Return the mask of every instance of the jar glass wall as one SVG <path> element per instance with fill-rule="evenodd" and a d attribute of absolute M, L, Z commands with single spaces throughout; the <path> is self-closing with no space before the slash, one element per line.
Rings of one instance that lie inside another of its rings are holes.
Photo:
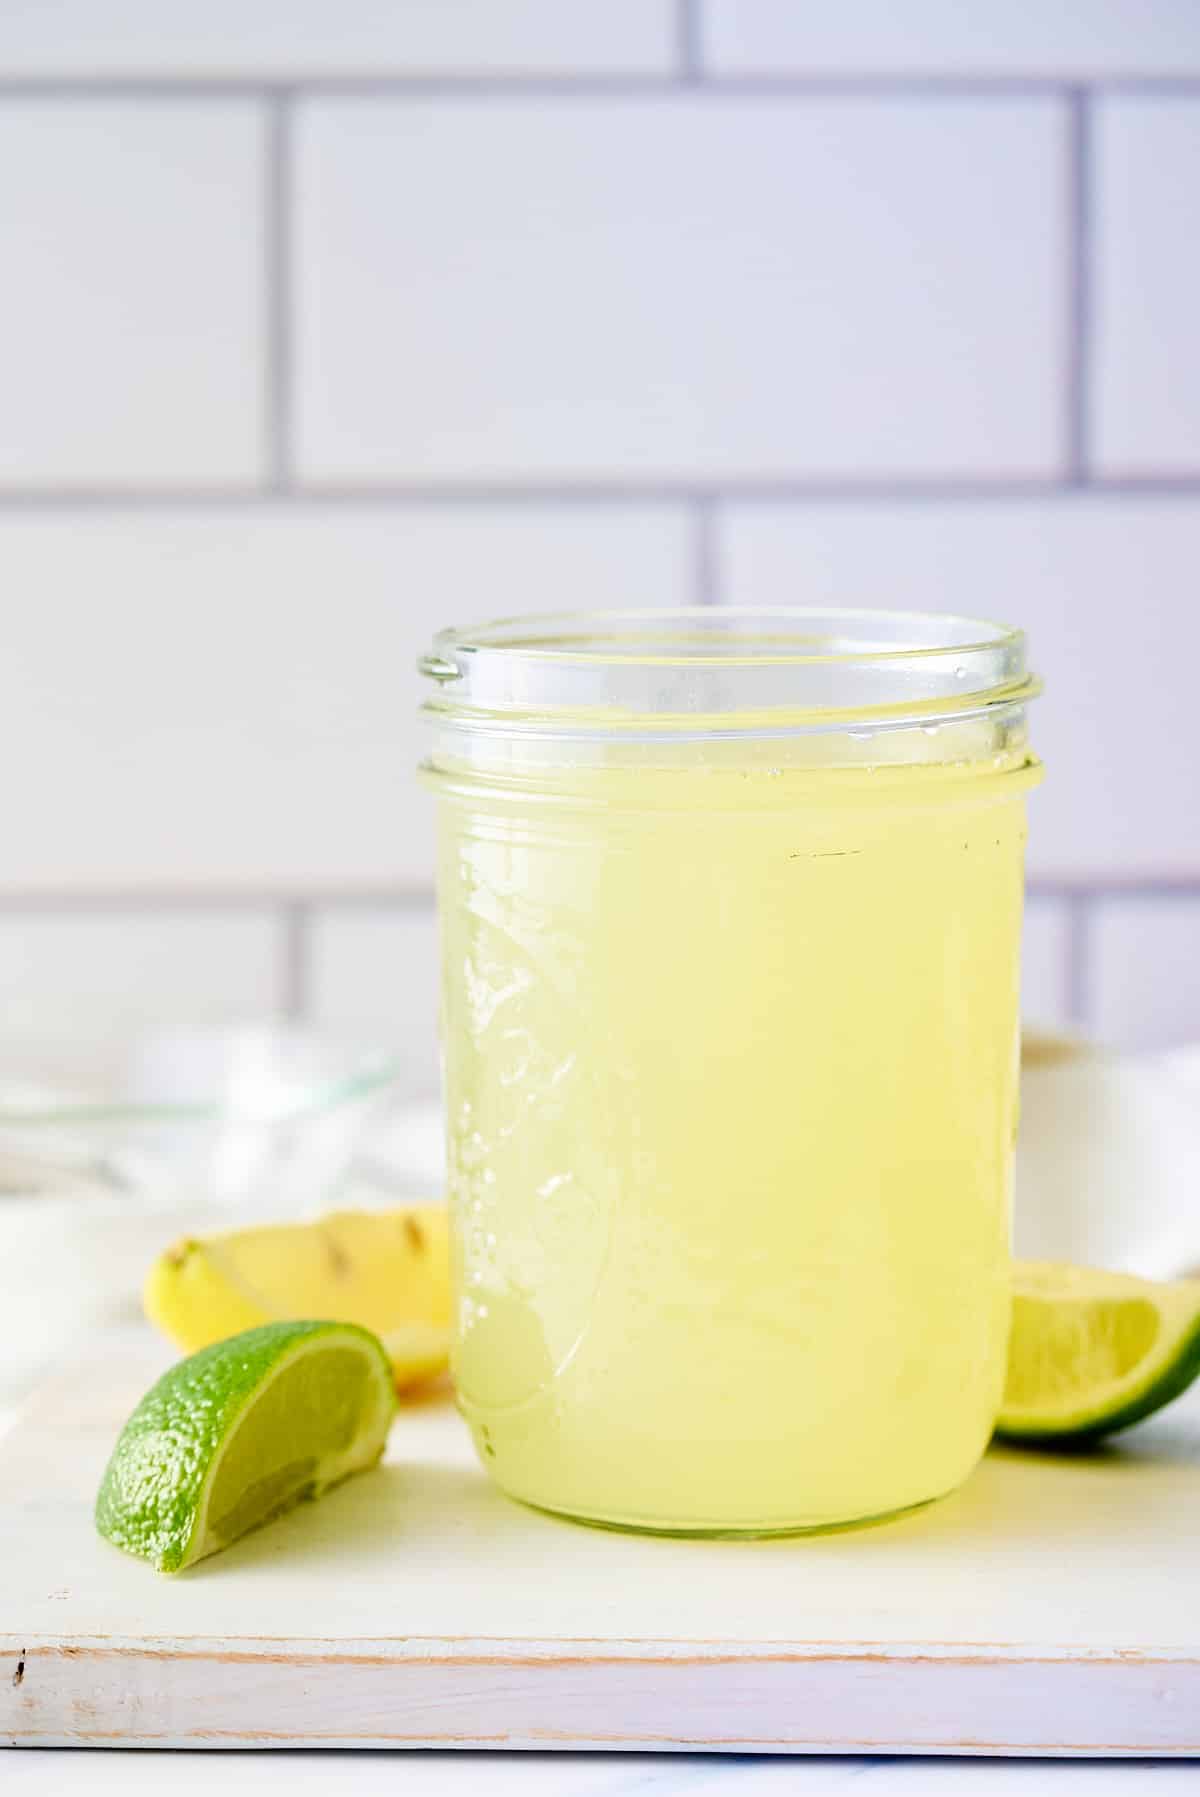
<path fill-rule="evenodd" d="M 1000 1395 L 1008 1325 L 1008 1231 L 1016 1095 L 1025 794 L 1039 771 L 1025 740 L 1025 706 L 1034 693 L 1020 634 L 975 621 L 897 614 L 727 611 L 520 619 L 440 637 L 427 661 L 433 743 L 425 774 L 437 796 L 445 1074 L 457 1307 L 454 1371 L 461 1406 L 492 1476 L 515 1498 L 591 1521 L 666 1532 L 772 1532 L 833 1526 L 894 1513 L 953 1489 L 984 1452 Z"/>

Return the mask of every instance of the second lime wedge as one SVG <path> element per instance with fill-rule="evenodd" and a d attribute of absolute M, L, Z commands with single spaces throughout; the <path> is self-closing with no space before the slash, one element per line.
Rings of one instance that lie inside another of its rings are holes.
<path fill-rule="evenodd" d="M 1004 1438 L 1033 1445 L 1080 1445 L 1142 1420 L 1180 1394 L 1200 1375 L 1200 1280 L 1159 1282 L 1061 1263 L 1019 1262 L 1014 1264 L 1013 1313 L 1006 1387 L 996 1432 Z"/>

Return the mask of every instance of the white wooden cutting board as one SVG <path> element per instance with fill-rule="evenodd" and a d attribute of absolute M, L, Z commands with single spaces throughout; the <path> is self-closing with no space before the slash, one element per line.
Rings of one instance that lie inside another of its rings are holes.
<path fill-rule="evenodd" d="M 645 1539 L 575 1527 L 512 1505 L 488 1485 L 449 1401 L 427 1401 L 399 1417 L 385 1465 L 171 1581 L 99 1541 L 91 1526 L 91 1501 L 118 1426 L 166 1358 L 146 1333 L 126 1329 L 98 1339 L 73 1376 L 45 1390 L 0 1448 L 0 1743 L 97 1745 L 719 1749 L 791 1752 L 1175 1755 L 1200 1754 L 1200 1406 L 1186 1403 L 1097 1457 L 1064 1461 L 997 1451 L 955 1498 L 889 1525 L 832 1536 L 751 1543 Z"/>

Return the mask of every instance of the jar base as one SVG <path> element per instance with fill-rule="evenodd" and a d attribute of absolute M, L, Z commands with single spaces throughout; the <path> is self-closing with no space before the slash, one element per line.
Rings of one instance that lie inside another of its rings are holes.
<path fill-rule="evenodd" d="M 604 1531 L 672 1539 L 721 1540 L 763 1540 L 836 1534 L 876 1527 L 922 1511 L 952 1494 L 958 1485 L 947 1490 L 902 1506 L 843 1519 L 809 1520 L 758 1525 L 700 1524 L 665 1525 L 636 1519 L 592 1515 L 540 1504 L 511 1492 L 505 1494 L 528 1509 L 561 1520 Z"/>

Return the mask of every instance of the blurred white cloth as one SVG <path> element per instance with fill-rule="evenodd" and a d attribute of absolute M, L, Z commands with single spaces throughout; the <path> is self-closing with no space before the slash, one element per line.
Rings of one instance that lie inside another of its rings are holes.
<path fill-rule="evenodd" d="M 1200 1270 L 1200 1050 L 1192 1048 L 1139 1056 L 1110 1054 L 1034 1040 L 1028 1044 L 1022 1079 L 1022 1113 L 1017 1156 L 1014 1248 L 1020 1257 L 1071 1260 L 1164 1279 Z"/>

